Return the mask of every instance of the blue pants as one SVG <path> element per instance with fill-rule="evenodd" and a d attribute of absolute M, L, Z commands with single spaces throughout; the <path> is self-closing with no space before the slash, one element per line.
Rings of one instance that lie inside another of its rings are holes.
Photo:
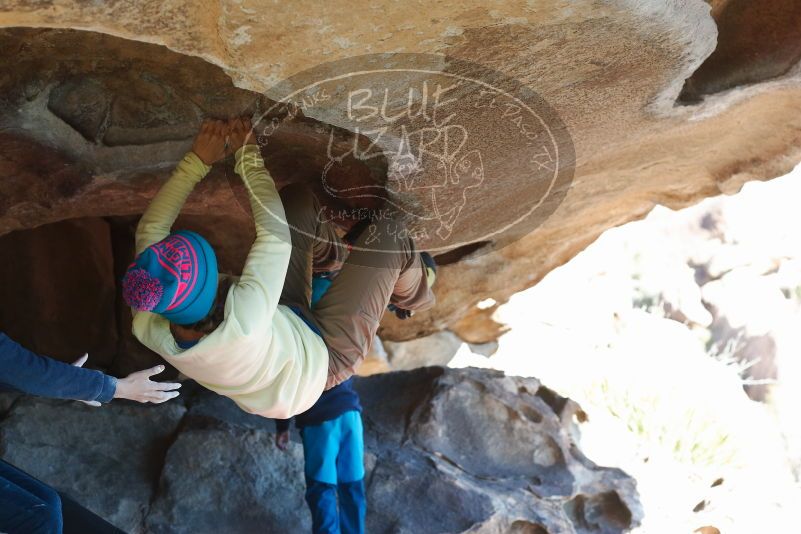
<path fill-rule="evenodd" d="M 55 490 L 20 470 L 5 462 L 0 461 L 0 532 L 11 534 L 62 534 L 62 516 L 61 499 Z"/>
<path fill-rule="evenodd" d="M 314 534 L 364 534 L 366 507 L 363 456 L 364 452 L 362 419 L 359 412 L 354 410 L 345 413 L 336 418 L 317 425 L 304 427 L 301 431 L 305 456 L 306 499 L 312 514 L 313 530 Z"/>

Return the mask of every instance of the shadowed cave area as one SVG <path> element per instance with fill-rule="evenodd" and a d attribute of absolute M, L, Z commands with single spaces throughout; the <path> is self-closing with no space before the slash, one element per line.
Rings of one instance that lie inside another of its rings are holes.
<path fill-rule="evenodd" d="M 0 238 L 4 261 L 0 263 L 0 296 L 5 304 L 0 311 L 0 328 L 14 338 L 37 351 L 67 361 L 72 361 L 85 352 L 90 352 L 92 364 L 120 376 L 164 362 L 158 355 L 149 351 L 134 339 L 130 331 L 131 313 L 121 296 L 120 281 L 134 258 L 134 235 L 137 217 L 133 216 L 71 219 L 31 229 L 12 232 Z M 253 237 L 253 228 L 243 222 L 224 216 L 188 216 L 181 217 L 177 223 L 180 227 L 200 232 L 219 243 L 216 247 L 220 269 L 225 272 L 240 272 Z"/>
<path fill-rule="evenodd" d="M 699 102 L 704 96 L 748 84 L 752 84 L 782 76 L 798 63 L 801 58 L 801 4 L 790 0 L 763 0 L 756 2 L 745 0 L 718 0 L 712 2 L 712 15 L 717 23 L 718 37 L 716 49 L 693 74 L 686 82 L 679 99 L 679 103 L 690 104 Z"/>

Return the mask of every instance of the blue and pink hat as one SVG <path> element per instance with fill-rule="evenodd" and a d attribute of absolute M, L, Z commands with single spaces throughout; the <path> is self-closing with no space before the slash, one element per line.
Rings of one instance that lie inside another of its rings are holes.
<path fill-rule="evenodd" d="M 192 324 L 206 317 L 214 304 L 217 288 L 218 276 L 216 255 L 207 240 L 195 232 L 185 230 L 172 233 L 164 239 L 150 246 L 137 256 L 123 278 L 123 297 L 130 307 L 138 311 L 148 311 L 159 314 L 176 324 L 183 325 Z"/>

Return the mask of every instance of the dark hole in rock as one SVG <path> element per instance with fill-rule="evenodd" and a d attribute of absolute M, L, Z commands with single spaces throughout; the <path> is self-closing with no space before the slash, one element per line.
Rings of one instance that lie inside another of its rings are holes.
<path fill-rule="evenodd" d="M 511 534 L 549 534 L 546 528 L 541 524 L 523 520 L 513 521 L 508 532 Z"/>
<path fill-rule="evenodd" d="M 115 313 L 114 259 L 110 247 L 111 240 L 109 226 L 100 218 L 77 219 L 8 234 L 0 238 L 0 299 L 4 303 L 0 310 L 0 330 L 32 350 L 70 362 L 89 351 L 92 363 L 103 366 L 110 366 L 114 357 L 118 340 Z"/>
<path fill-rule="evenodd" d="M 580 494 L 564 505 L 565 511 L 574 523 L 579 534 L 601 533 L 608 534 L 613 534 L 625 532 L 631 527 L 632 519 L 632 513 L 620 498 L 617 492 L 611 491 L 588 497 Z"/>
<path fill-rule="evenodd" d="M 520 409 L 522 414 L 529 420 L 535 423 L 541 423 L 543 419 L 542 414 L 533 408 L 526 405 L 522 405 Z"/>
<path fill-rule="evenodd" d="M 434 257 L 437 265 L 446 265 L 455 263 L 459 261 L 463 258 L 484 247 L 491 244 L 491 241 L 481 241 L 472 243 L 458 247 L 445 253 L 439 254 Z"/>
<path fill-rule="evenodd" d="M 567 404 L 568 400 L 545 386 L 541 386 L 536 392 L 536 396 L 540 397 L 557 415 L 561 414 Z"/>
<path fill-rule="evenodd" d="M 693 513 L 697 513 L 704 510 L 706 508 L 707 502 L 708 501 L 703 500 L 696 504 L 696 505 L 693 509 Z"/>
<path fill-rule="evenodd" d="M 781 76 L 789 71 L 801 58 L 801 3 L 794 0 L 731 0 L 714 5 L 712 12 L 718 27 L 718 44 L 714 51 L 686 82 L 678 100 L 679 104 L 690 104 L 698 102 L 703 96 L 733 88 L 742 85 L 751 84 Z"/>

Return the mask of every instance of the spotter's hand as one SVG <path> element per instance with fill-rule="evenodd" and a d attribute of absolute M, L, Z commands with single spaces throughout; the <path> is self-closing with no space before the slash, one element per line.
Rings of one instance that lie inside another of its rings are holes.
<path fill-rule="evenodd" d="M 123 398 L 143 403 L 162 403 L 178 396 L 180 394 L 176 390 L 181 387 L 181 383 L 154 382 L 150 380 L 151 377 L 164 371 L 164 365 L 159 365 L 153 368 L 133 373 L 126 378 L 117 380 L 117 387 L 114 398 Z"/>

